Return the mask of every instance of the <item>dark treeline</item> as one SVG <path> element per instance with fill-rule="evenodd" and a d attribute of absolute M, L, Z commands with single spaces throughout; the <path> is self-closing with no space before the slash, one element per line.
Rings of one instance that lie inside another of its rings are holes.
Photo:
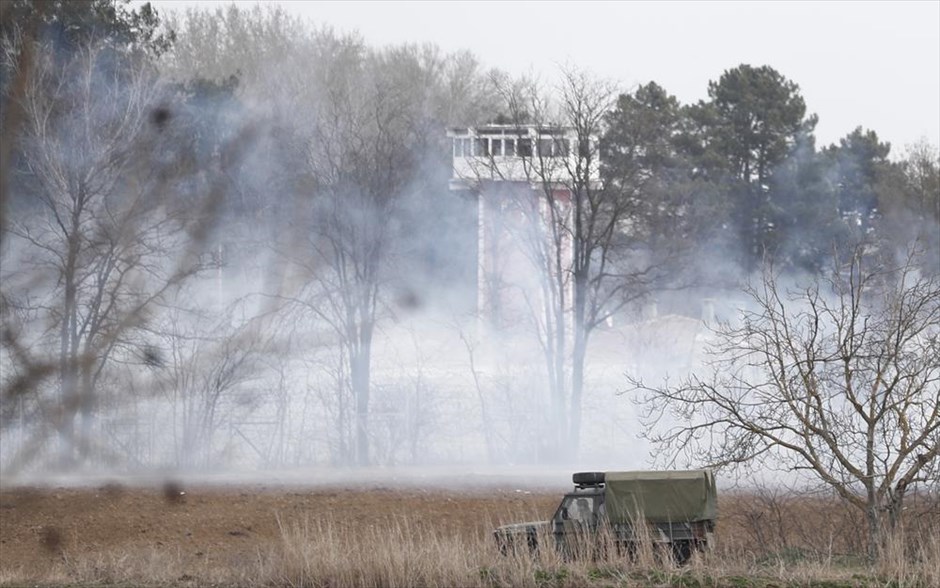
<path fill-rule="evenodd" d="M 940 165 L 935 147 L 920 143 L 900 153 L 874 131 L 859 126 L 835 144 L 819 148 L 813 135 L 817 120 L 794 82 L 770 66 L 736 65 L 714 75 L 705 101 L 684 105 L 654 81 L 623 93 L 580 72 L 567 71 L 558 89 L 484 68 L 470 53 L 444 54 L 434 46 L 372 47 L 363 39 L 302 23 L 279 8 L 224 8 L 167 15 L 120 0 L 63 1 L 16 0 L 2 3 L 2 234 L 3 398 L 4 468 L 70 466 L 81 463 L 192 467 L 224 464 L 236 440 L 243 451 L 267 465 L 428 462 L 456 454 L 432 447 L 435 436 L 452 428 L 441 414 L 471 409 L 481 418 L 467 431 L 481 439 L 489 460 L 546 459 L 539 430 L 560 424 L 551 417 L 502 422 L 493 419 L 498 406 L 513 415 L 512 383 L 530 375 L 480 377 L 472 339 L 455 326 L 471 364 L 463 400 L 447 397 L 413 331 L 414 362 L 380 356 L 377 341 L 418 314 L 458 316 L 475 310 L 476 205 L 447 191 L 452 167 L 448 127 L 510 122 L 579 126 L 586 102 L 603 107 L 585 135 L 598 136 L 601 183 L 601 215 L 612 227 L 593 258 L 620 268 L 613 278 L 584 263 L 585 309 L 576 319 L 574 364 L 558 364 L 559 398 L 579 411 L 589 334 L 607 319 L 626 319 L 650 299 L 670 300 L 675 312 L 698 316 L 698 307 L 673 293 L 734 290 L 767 259 L 785 274 L 816 275 L 857 244 L 866 244 L 875 260 L 894 260 L 918 246 L 922 272 L 940 274 Z M 580 441 L 578 415 L 564 425 L 573 457 Z M 655 271 L 637 270 L 636 258 L 655 259 Z"/>

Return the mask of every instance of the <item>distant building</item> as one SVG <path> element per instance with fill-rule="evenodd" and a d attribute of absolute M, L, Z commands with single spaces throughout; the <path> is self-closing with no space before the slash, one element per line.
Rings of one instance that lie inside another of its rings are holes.
<path fill-rule="evenodd" d="M 544 254 L 555 251 L 547 230 L 552 221 L 547 199 L 549 195 L 562 206 L 555 209 L 565 215 L 572 196 L 571 183 L 576 166 L 586 161 L 578 155 L 597 146 L 580 143 L 577 132 L 568 127 L 525 125 L 488 125 L 478 127 L 449 129 L 448 136 L 452 138 L 453 170 L 450 189 L 477 200 L 477 312 L 496 327 L 511 327 L 542 309 L 545 294 L 540 282 L 548 263 Z M 569 260 L 563 272 L 570 267 L 571 246 L 569 238 L 560 244 L 563 256 Z M 599 177 L 596 158 L 589 176 L 594 182 Z"/>

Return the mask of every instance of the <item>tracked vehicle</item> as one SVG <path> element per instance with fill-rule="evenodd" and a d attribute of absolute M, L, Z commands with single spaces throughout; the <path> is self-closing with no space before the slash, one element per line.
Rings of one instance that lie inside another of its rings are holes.
<path fill-rule="evenodd" d="M 670 550 L 677 563 L 685 563 L 695 550 L 703 550 L 711 543 L 717 515 L 717 494 L 714 476 L 710 470 L 681 471 L 583 472 L 573 474 L 574 490 L 565 495 L 550 521 L 513 524 L 499 527 L 494 532 L 497 545 L 503 553 L 522 548 L 536 550 L 545 546 L 539 544 L 548 541 L 566 556 L 581 553 L 596 553 L 602 538 L 619 550 L 634 554 L 639 542 L 648 541 L 658 548 Z"/>

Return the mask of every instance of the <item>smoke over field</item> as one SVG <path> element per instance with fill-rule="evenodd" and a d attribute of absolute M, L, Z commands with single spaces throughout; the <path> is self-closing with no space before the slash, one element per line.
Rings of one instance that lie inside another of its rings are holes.
<path fill-rule="evenodd" d="M 452 172 L 447 126 L 499 116 L 506 78 L 484 71 L 469 54 L 443 55 L 432 47 L 369 48 L 361 39 L 309 28 L 276 10 L 222 10 L 173 16 L 167 23 L 177 34 L 170 48 L 125 40 L 139 56 L 118 59 L 106 41 L 9 37 L 7 98 L 18 118 L 19 140 L 11 143 L 3 250 L 5 320 L 3 468 L 10 475 L 68 470 L 139 472 L 154 468 L 222 471 L 314 465 L 509 464 L 588 460 L 639 468 L 649 453 L 629 399 L 621 396 L 626 369 L 656 377 L 670 370 L 688 374 L 703 330 L 698 299 L 673 296 L 681 315 L 657 315 L 652 283 L 607 285 L 592 320 L 598 321 L 577 383 L 585 390 L 577 404 L 587 441 L 558 444 L 556 431 L 567 427 L 548 407 L 565 404 L 572 375 L 568 350 L 554 348 L 560 367 L 546 373 L 545 327 L 538 318 L 537 300 L 527 300 L 533 316 L 507 328 L 491 324 L 478 308 L 478 218 L 475 196 L 447 191 Z M 570 315 L 555 330 L 563 340 L 573 335 Z M 240 35 L 256 34 L 251 49 Z M 565 116 L 556 107 L 539 116 Z"/>

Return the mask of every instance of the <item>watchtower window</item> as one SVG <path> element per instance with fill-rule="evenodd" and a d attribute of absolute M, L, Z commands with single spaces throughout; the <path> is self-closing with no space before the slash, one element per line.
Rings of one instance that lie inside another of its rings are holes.
<path fill-rule="evenodd" d="M 473 155 L 472 150 L 472 139 L 464 137 L 459 137 L 454 139 L 454 144 L 453 149 L 455 157 L 470 157 Z"/>
<path fill-rule="evenodd" d="M 536 155 L 545 158 L 567 158 L 576 147 L 580 155 L 596 147 L 593 143 L 586 140 L 576 141 L 556 132 L 543 132 L 539 137 L 515 136 L 509 136 L 502 134 L 491 133 L 475 136 L 458 136 L 453 138 L 452 150 L 454 158 L 485 157 L 515 157 L 528 158 Z"/>
<path fill-rule="evenodd" d="M 552 157 L 552 139 L 544 138 L 538 139 L 538 155 L 541 157 Z"/>
<path fill-rule="evenodd" d="M 490 139 L 491 143 L 490 148 L 490 154 L 493 156 L 501 156 L 503 153 L 503 141 L 500 139 Z"/>
<path fill-rule="evenodd" d="M 532 157 L 533 153 L 532 139 L 526 138 L 519 138 L 517 145 L 517 155 L 521 157 Z"/>

